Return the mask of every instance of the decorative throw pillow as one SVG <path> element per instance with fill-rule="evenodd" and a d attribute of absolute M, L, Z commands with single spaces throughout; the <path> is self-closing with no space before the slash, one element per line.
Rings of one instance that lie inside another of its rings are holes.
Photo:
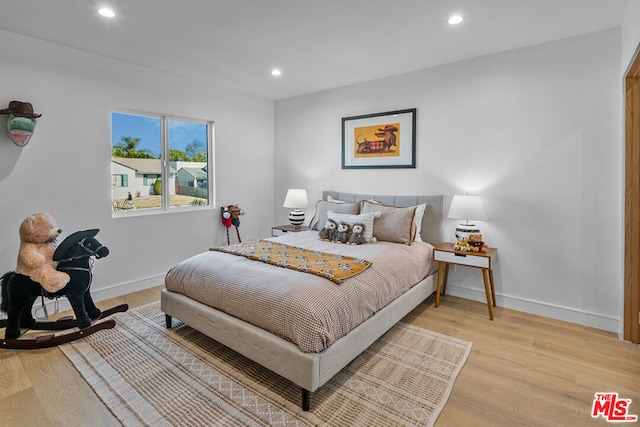
<path fill-rule="evenodd" d="M 381 216 L 375 220 L 373 234 L 377 240 L 401 243 L 410 245 L 414 240 L 416 232 L 416 227 L 414 224 L 414 219 L 416 208 L 415 206 L 407 207 L 395 207 L 364 201 L 361 206 L 361 213 L 376 212 L 380 212 Z"/>
<path fill-rule="evenodd" d="M 426 211 L 426 204 L 414 205 L 416 209 L 414 219 L 414 224 L 416 228 L 415 236 L 414 241 L 423 242 L 421 235 L 422 223 L 425 211 Z M 369 202 L 378 205 L 382 204 L 372 199 L 370 200 L 364 200 L 360 201 L 361 205 L 366 202 Z"/>
<path fill-rule="evenodd" d="M 421 233 L 423 217 L 426 209 L 426 204 L 422 204 L 415 206 L 416 210 L 415 211 L 414 222 L 416 229 L 415 237 L 414 241 L 421 242 L 423 241 L 421 237 Z"/>
<path fill-rule="evenodd" d="M 352 226 L 355 224 L 359 223 L 364 225 L 363 237 L 365 242 L 370 243 L 375 242 L 376 240 L 373 235 L 374 231 L 374 220 L 380 216 L 380 212 L 374 212 L 356 215 L 337 213 L 332 211 L 328 211 L 327 215 L 329 219 L 333 220 L 337 223 L 343 222 Z"/>
<path fill-rule="evenodd" d="M 349 214 L 357 214 L 359 211 L 359 203 L 335 203 L 324 201 L 319 201 L 316 205 L 316 212 L 310 223 L 310 228 L 314 230 L 318 230 L 325 226 L 327 218 L 327 213 L 330 209 L 335 212 Z"/>

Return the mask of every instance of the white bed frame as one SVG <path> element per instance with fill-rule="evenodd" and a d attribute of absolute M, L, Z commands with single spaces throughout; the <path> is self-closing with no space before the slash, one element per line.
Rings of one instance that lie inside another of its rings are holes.
<path fill-rule="evenodd" d="M 172 317 L 174 317 L 230 348 L 298 385 L 302 388 L 302 407 L 305 411 L 309 409 L 310 401 L 310 393 L 318 389 L 436 290 L 436 274 L 431 274 L 349 333 L 335 342 L 321 353 L 304 353 L 296 345 L 257 327 L 185 296 L 165 289 L 161 293 L 161 309 L 166 314 L 167 328 L 171 328 Z M 322 193 L 325 201 L 328 196 L 345 201 L 374 200 L 384 204 L 403 207 L 426 203 L 421 235 L 424 241 L 437 245 L 443 241 L 444 231 L 444 196 L 380 196 L 327 191 Z"/>

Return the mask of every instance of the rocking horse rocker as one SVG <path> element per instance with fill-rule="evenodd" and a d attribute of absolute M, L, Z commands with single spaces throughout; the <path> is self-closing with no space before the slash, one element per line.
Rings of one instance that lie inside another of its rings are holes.
<path fill-rule="evenodd" d="M 63 288 L 55 292 L 49 292 L 38 282 L 32 280 L 29 276 L 12 271 L 5 274 L 1 279 L 2 293 L 2 301 L 0 309 L 8 314 L 8 319 L 0 320 L 0 327 L 6 326 L 5 339 L 0 341 L 0 348 L 13 349 L 31 349 L 51 347 L 79 339 L 104 329 L 112 329 L 115 325 L 115 320 L 110 319 L 92 324 L 92 321 L 103 319 L 115 313 L 128 311 L 128 304 L 122 304 L 101 312 L 95 305 L 90 294 L 93 258 L 98 259 L 105 257 L 109 254 L 109 249 L 98 241 L 95 236 L 100 230 L 92 229 L 74 233 L 67 237 L 55 250 L 52 260 L 58 262 L 56 270 L 68 274 L 70 280 Z M 70 316 L 53 321 L 36 321 L 33 317 L 31 311 L 33 304 L 40 295 L 44 306 L 44 297 L 51 299 L 66 296 L 74 311 L 75 319 Z M 38 336 L 33 339 L 18 339 L 21 334 L 21 329 L 59 331 L 79 327 L 78 331 L 68 333 Z"/>

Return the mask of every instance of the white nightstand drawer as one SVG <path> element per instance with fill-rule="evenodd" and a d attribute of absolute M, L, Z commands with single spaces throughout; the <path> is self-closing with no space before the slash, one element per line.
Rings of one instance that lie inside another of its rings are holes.
<path fill-rule="evenodd" d="M 435 250 L 434 253 L 434 257 L 435 261 L 440 261 L 475 267 L 484 268 L 490 268 L 490 258 L 483 256 L 478 256 L 467 254 L 442 251 Z"/>

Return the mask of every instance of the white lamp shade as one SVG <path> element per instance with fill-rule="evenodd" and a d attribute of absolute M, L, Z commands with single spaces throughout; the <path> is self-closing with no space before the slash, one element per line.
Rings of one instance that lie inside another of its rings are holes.
<path fill-rule="evenodd" d="M 451 205 L 448 212 L 448 217 L 453 219 L 476 220 L 488 220 L 483 205 L 482 201 L 480 196 L 464 195 L 454 195 Z"/>
<path fill-rule="evenodd" d="M 288 208 L 298 209 L 305 208 L 309 206 L 306 190 L 302 189 L 289 189 L 285 198 L 284 202 L 283 207 Z"/>
<path fill-rule="evenodd" d="M 466 223 L 458 225 L 455 230 L 455 236 L 458 241 L 464 240 L 468 241 L 470 233 L 481 233 L 480 229 L 475 224 L 468 222 L 475 220 L 488 220 L 480 196 L 460 195 L 454 195 L 451 205 L 448 212 L 448 217 L 455 219 L 462 219 L 466 220 Z"/>
<path fill-rule="evenodd" d="M 283 207 L 294 209 L 289 213 L 289 220 L 292 225 L 297 228 L 303 224 L 305 219 L 305 213 L 300 209 L 308 207 L 308 200 L 306 190 L 302 189 L 289 189 L 285 198 Z"/>

